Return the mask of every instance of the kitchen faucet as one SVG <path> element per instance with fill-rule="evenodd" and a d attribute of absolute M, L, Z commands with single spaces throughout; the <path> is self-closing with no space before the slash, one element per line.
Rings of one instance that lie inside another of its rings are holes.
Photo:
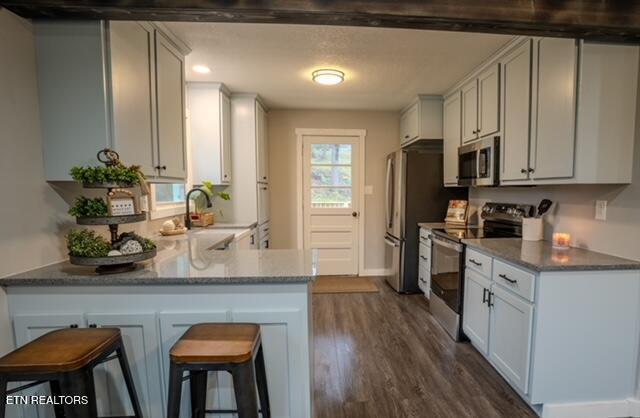
<path fill-rule="evenodd" d="M 207 208 L 212 207 L 212 203 L 210 198 L 208 194 L 201 188 L 197 187 L 190 190 L 186 195 L 186 210 L 185 227 L 190 230 L 192 224 L 190 214 L 190 205 L 189 203 L 190 199 L 190 195 L 194 192 L 199 191 L 205 196 L 207 204 Z"/>

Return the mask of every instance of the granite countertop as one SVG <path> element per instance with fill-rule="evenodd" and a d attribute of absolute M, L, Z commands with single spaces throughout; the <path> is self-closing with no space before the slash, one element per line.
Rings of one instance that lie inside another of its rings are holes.
<path fill-rule="evenodd" d="M 525 241 L 519 238 L 486 238 L 484 239 L 466 239 L 461 241 L 468 246 L 504 260 L 537 272 L 558 271 L 614 270 L 640 270 L 640 262 L 579 248 L 571 248 L 567 250 L 558 250 L 553 248 L 551 242 L 545 241 Z"/>
<path fill-rule="evenodd" d="M 173 237 L 164 237 L 156 240 L 158 254 L 154 259 L 139 264 L 138 268 L 132 272 L 104 275 L 97 275 L 91 267 L 75 266 L 66 261 L 8 277 L 0 278 L 0 286 L 34 286 L 161 285 L 216 284 L 306 283 L 315 281 L 317 266 L 317 253 L 307 250 L 213 250 L 217 245 L 235 235 L 218 231 L 201 230 Z"/>

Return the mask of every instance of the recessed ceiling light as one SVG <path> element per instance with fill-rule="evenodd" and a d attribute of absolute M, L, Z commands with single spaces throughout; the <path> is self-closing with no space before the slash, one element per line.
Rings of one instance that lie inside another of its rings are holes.
<path fill-rule="evenodd" d="M 204 65 L 195 65 L 191 68 L 196 72 L 198 73 L 205 74 L 210 73 L 210 68 Z"/>
<path fill-rule="evenodd" d="M 341 71 L 333 69 L 320 69 L 312 72 L 312 78 L 314 82 L 324 85 L 334 85 L 339 84 L 344 81 L 345 74 Z"/>

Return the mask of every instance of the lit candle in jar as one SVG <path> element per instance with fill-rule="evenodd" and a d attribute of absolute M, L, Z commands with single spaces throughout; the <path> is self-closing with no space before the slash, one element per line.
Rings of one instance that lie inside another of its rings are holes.
<path fill-rule="evenodd" d="M 559 249 L 567 249 L 570 247 L 571 235 L 568 233 L 562 233 L 558 232 L 553 234 L 553 247 Z"/>

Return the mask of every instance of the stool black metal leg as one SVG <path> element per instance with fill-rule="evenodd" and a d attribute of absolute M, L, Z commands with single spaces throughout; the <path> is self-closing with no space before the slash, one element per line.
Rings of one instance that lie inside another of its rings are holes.
<path fill-rule="evenodd" d="M 6 379 L 2 377 L 0 377 L 0 418 L 5 418 L 6 408 L 6 399 L 7 385 L 8 383 Z"/>
<path fill-rule="evenodd" d="M 64 407 L 65 417 L 72 418 L 97 418 L 97 408 L 93 375 L 91 370 L 82 369 L 76 372 L 65 373 L 60 383 L 62 393 L 66 396 L 86 396 L 87 403 L 80 402 L 65 404 Z"/>
<path fill-rule="evenodd" d="M 116 348 L 116 352 L 118 357 L 119 362 L 124 378 L 127 388 L 131 404 L 136 418 L 142 418 L 142 414 L 140 405 L 135 388 L 127 357 L 121 340 L 120 346 Z"/>
<path fill-rule="evenodd" d="M 255 363 L 256 376 L 258 389 L 261 413 L 261 418 L 271 418 L 270 411 L 270 406 L 266 373 L 263 350 L 262 345 L 260 345 L 256 356 Z"/>
<path fill-rule="evenodd" d="M 55 380 L 50 380 L 49 384 L 52 396 L 57 397 L 61 396 L 62 392 L 61 393 L 60 385 L 59 381 Z M 64 407 L 60 404 L 54 404 L 54 412 L 55 418 L 65 418 Z"/>
<path fill-rule="evenodd" d="M 205 418 L 206 402 L 207 378 L 207 371 L 190 371 L 190 384 L 191 400 L 192 418 Z"/>
<path fill-rule="evenodd" d="M 235 365 L 232 370 L 233 382 L 238 414 L 238 418 L 258 418 L 258 402 L 256 389 L 255 370 L 253 360 L 247 362 Z"/>
<path fill-rule="evenodd" d="M 167 414 L 168 418 L 179 418 L 180 413 L 180 409 L 182 386 L 182 381 L 183 371 L 181 367 L 171 362 L 170 364 L 168 398 Z"/>

